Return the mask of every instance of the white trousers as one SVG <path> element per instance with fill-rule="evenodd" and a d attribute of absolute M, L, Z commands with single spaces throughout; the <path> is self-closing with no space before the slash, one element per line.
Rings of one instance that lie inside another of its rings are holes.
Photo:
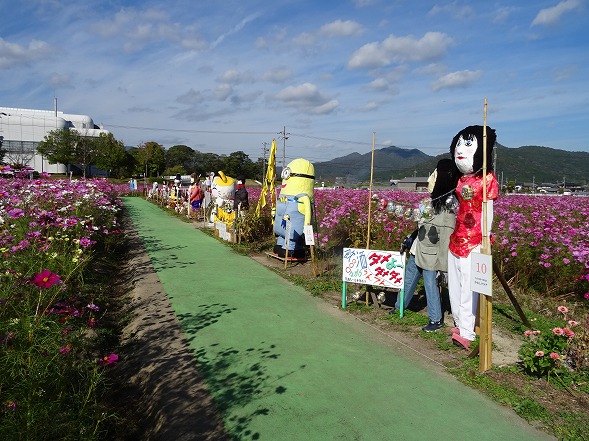
<path fill-rule="evenodd" d="M 461 337 L 472 341 L 476 338 L 475 329 L 476 314 L 478 303 L 478 293 L 474 292 L 470 289 L 471 277 L 471 259 L 472 251 L 476 252 L 480 252 L 480 246 L 476 246 L 466 258 L 457 257 L 448 250 L 448 286 L 450 303 L 453 317 L 455 324 L 459 328 Z"/>

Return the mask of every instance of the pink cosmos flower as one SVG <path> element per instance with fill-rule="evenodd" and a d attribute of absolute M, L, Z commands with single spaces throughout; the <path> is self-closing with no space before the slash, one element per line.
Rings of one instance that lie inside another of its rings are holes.
<path fill-rule="evenodd" d="M 61 283 L 61 279 L 60 276 L 46 269 L 39 273 L 35 274 L 31 280 L 34 285 L 44 288 L 49 288 L 56 284 Z"/>
<path fill-rule="evenodd" d="M 535 356 L 539 357 L 543 357 L 545 355 L 543 351 L 540 350 L 536 352 L 535 355 Z"/>
<path fill-rule="evenodd" d="M 574 337 L 575 333 L 569 328 L 563 328 L 562 330 L 564 335 L 568 338 L 570 338 Z"/>
<path fill-rule="evenodd" d="M 567 313 L 568 312 L 568 308 L 566 306 L 560 305 L 562 306 L 558 306 L 558 308 L 557 308 L 559 312 L 563 313 Z"/>
<path fill-rule="evenodd" d="M 556 327 L 552 329 L 553 334 L 556 335 L 564 335 L 564 329 L 562 328 Z"/>
<path fill-rule="evenodd" d="M 531 330 L 526 330 L 525 332 L 524 330 L 524 335 L 528 337 L 533 335 L 533 331 Z"/>
<path fill-rule="evenodd" d="M 9 217 L 16 219 L 24 216 L 24 214 L 25 214 L 23 210 L 19 208 L 15 208 L 8 210 L 8 212 L 7 213 Z"/>
<path fill-rule="evenodd" d="M 553 352 L 552 351 L 549 355 L 551 359 L 556 360 L 560 359 L 560 357 L 558 353 Z"/>
<path fill-rule="evenodd" d="M 69 353 L 73 348 L 71 344 L 67 344 L 59 349 L 59 353 L 63 355 L 65 355 Z"/>
<path fill-rule="evenodd" d="M 94 304 L 95 303 L 91 303 L 87 305 L 87 308 L 95 312 L 99 312 L 100 311 L 100 307 Z"/>
<path fill-rule="evenodd" d="M 86 237 L 82 237 L 81 239 L 80 237 L 79 243 L 81 247 L 86 248 L 97 242 L 93 241 Z"/>
<path fill-rule="evenodd" d="M 108 365 L 113 365 L 117 363 L 118 361 L 119 356 L 116 354 L 112 353 L 104 356 L 99 360 L 99 364 L 103 366 Z"/>
<path fill-rule="evenodd" d="M 579 323 L 577 321 L 573 320 L 569 320 L 568 323 L 571 326 L 577 326 Z"/>

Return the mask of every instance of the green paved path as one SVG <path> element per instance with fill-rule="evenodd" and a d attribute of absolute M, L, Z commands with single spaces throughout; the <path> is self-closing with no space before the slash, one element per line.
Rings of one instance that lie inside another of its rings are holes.
<path fill-rule="evenodd" d="M 294 286 L 248 257 L 236 254 L 228 247 L 140 198 L 124 198 L 128 210 L 193 350 L 203 376 L 223 417 L 227 431 L 240 440 L 363 440 L 367 441 L 390 440 L 519 440 L 551 439 L 534 429 L 508 409 L 503 408 L 460 383 L 432 363 L 412 355 L 348 314 L 312 297 L 301 288 Z"/>

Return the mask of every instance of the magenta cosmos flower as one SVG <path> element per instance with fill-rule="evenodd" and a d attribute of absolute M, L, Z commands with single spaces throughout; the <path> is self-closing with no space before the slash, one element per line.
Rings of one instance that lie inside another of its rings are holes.
<path fill-rule="evenodd" d="M 117 354 L 112 353 L 104 356 L 99 360 L 99 364 L 105 366 L 105 365 L 109 365 L 116 364 L 119 358 Z"/>
<path fill-rule="evenodd" d="M 52 286 L 61 282 L 60 276 L 46 269 L 39 273 L 35 274 L 31 280 L 34 285 L 44 288 L 49 288 Z"/>

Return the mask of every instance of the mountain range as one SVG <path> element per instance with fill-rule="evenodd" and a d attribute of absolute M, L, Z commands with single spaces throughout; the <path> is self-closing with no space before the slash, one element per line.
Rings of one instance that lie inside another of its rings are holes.
<path fill-rule="evenodd" d="M 496 143 L 495 158 L 495 172 L 498 178 L 504 182 L 513 181 L 518 184 L 529 183 L 576 183 L 582 185 L 589 183 L 589 152 L 574 152 L 539 146 L 524 146 L 517 148 L 509 148 Z M 393 146 L 374 150 L 373 182 L 388 184 L 391 179 L 402 179 L 408 177 L 427 177 L 434 170 L 440 158 L 450 157 L 449 153 L 436 156 L 430 156 L 417 149 L 405 149 Z M 353 153 L 329 161 L 314 163 L 316 180 L 321 181 L 336 181 L 350 185 L 369 182 L 370 177 L 371 153 Z"/>

